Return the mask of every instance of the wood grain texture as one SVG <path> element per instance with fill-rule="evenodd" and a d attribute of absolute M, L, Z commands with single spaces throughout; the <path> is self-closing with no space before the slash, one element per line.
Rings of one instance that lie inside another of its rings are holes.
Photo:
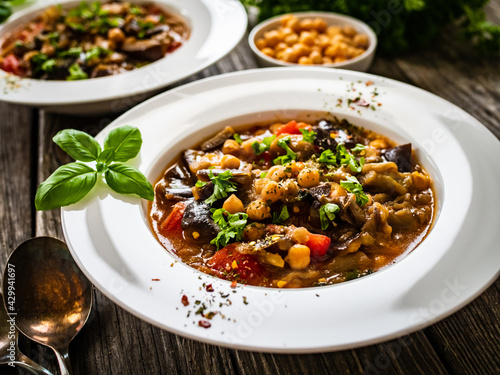
<path fill-rule="evenodd" d="M 423 330 L 399 339 L 354 350 L 306 355 L 279 355 L 233 350 L 196 342 L 159 329 L 133 316 L 112 302 L 96 289 L 94 293 L 94 308 L 87 325 L 70 346 L 70 355 L 75 374 L 331 374 L 500 374 L 500 281 L 498 281 L 470 304 L 448 318 Z M 33 235 L 47 235 L 62 238 L 59 211 L 36 213 L 32 204 L 36 185 L 42 181 L 60 165 L 71 160 L 50 140 L 59 130 L 70 127 L 96 134 L 120 113 L 96 118 L 85 118 L 56 115 L 12 105 L 0 104 L 0 224 L 0 264 L 2 268 L 12 248 Z M 455 41 L 451 33 L 445 35 L 429 48 L 396 58 L 377 57 L 370 72 L 414 85 L 439 95 L 469 112 L 500 138 L 500 73 L 498 60 L 484 60 L 471 55 L 469 47 Z M 213 66 L 170 87 L 223 73 L 257 67 L 244 38 L 233 52 Z M 57 369 L 54 354 L 46 348 L 22 339 L 21 347 L 25 354 L 56 373 Z M 500 4 L 493 2 L 489 6 L 490 16 L 500 18 Z M 13 374 L 17 372 L 1 367 L 0 373 Z M 129 106 L 125 103 L 116 107 L 125 111 Z"/>

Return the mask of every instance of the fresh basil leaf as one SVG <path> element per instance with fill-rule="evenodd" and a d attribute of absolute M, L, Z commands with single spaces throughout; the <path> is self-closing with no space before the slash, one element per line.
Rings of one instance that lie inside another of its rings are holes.
<path fill-rule="evenodd" d="M 93 168 L 81 163 L 75 162 L 61 166 L 46 180 L 38 187 L 35 198 L 35 206 L 37 210 L 48 210 L 65 206 L 75 203 L 82 199 L 96 184 L 98 174 Z"/>
<path fill-rule="evenodd" d="M 106 164 L 110 164 L 113 160 L 114 156 L 114 150 L 112 149 L 105 149 L 100 153 L 98 157 L 98 161 L 102 162 Z"/>
<path fill-rule="evenodd" d="M 142 138 L 139 129 L 128 125 L 124 125 L 111 131 L 106 138 L 104 142 L 104 150 L 109 149 L 114 151 L 113 161 L 123 162 L 133 158 L 139 153 L 142 143 Z"/>
<path fill-rule="evenodd" d="M 92 137 L 86 133 L 75 129 L 66 129 L 59 132 L 53 137 L 53 141 L 62 149 L 72 157 L 73 159 L 85 162 L 96 161 L 101 153 L 101 148 L 98 142 Z"/>
<path fill-rule="evenodd" d="M 123 194 L 135 194 L 150 201 L 154 200 L 154 191 L 152 186 L 142 173 L 135 168 L 127 165 L 118 163 L 109 165 L 108 169 L 105 173 L 105 178 L 109 187 L 118 193 Z"/>

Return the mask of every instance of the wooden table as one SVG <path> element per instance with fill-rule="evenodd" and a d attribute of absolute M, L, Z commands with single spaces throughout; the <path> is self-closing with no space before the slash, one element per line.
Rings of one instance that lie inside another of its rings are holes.
<path fill-rule="evenodd" d="M 131 315 L 96 290 L 93 311 L 88 323 L 71 344 L 70 356 L 75 374 L 280 374 L 302 373 L 319 374 L 500 374 L 500 281 L 498 281 L 466 307 L 444 320 L 425 329 L 399 339 L 354 350 L 308 355 L 277 355 L 233 350 L 196 342 L 159 329 Z M 36 186 L 60 165 L 69 161 L 67 156 L 51 142 L 52 135 L 64 128 L 80 129 L 95 135 L 119 114 L 90 118 L 63 116 L 25 107 L 0 103 L 0 265 L 3 269 L 9 253 L 20 243 L 34 236 L 53 236 L 63 239 L 59 211 L 36 212 L 33 203 Z M 426 49 L 395 58 L 377 57 L 369 72 L 415 85 L 436 94 L 457 105 L 474 116 L 500 139 L 500 71 L 498 59 L 483 59 L 471 53 L 470 49 L 448 35 Z M 232 53 L 213 66 L 178 84 L 222 73 L 257 67 L 245 40 Z M 53 372 L 58 372 L 55 357 L 51 350 L 21 338 L 21 351 Z M 500 23 L 500 4 L 493 2 L 488 6 L 488 13 L 493 20 Z M 0 370 L 2 374 L 16 374 L 15 370 L 3 366 Z"/>

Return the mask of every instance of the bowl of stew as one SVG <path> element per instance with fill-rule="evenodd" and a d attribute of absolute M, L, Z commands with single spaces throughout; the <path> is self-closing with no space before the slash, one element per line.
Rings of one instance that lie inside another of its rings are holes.
<path fill-rule="evenodd" d="M 64 1 L 57 5 L 46 2 L 37 3 L 15 14 L 0 30 L 0 100 L 43 107 L 59 112 L 80 113 L 119 112 L 152 95 L 160 89 L 200 70 L 224 56 L 238 43 L 244 32 L 246 24 L 246 14 L 241 4 L 232 4 L 223 9 L 214 2 L 202 0 L 190 0 L 178 3 L 169 0 L 147 1 Z M 221 18 L 222 22 L 214 22 L 215 18 Z"/>
<path fill-rule="evenodd" d="M 157 326 L 197 340 L 235 348 L 276 352 L 321 352 L 355 347 L 402 336 L 441 319 L 470 301 L 499 271 L 495 248 L 499 231 L 480 229 L 487 224 L 491 228 L 498 219 L 498 208 L 488 197 L 487 188 L 498 183 L 499 174 L 493 173 L 499 142 L 479 131 L 479 123 L 455 106 L 424 91 L 386 78 L 350 71 L 302 67 L 261 69 L 227 74 L 185 85 L 151 99 L 118 118 L 95 138 L 101 143 L 114 128 L 125 125 L 138 126 L 143 140 L 140 156 L 131 161 L 155 187 L 156 200 L 151 203 L 132 196 L 116 195 L 103 184 L 77 204 L 61 209 L 64 236 L 79 267 L 104 294 L 132 313 Z M 469 286 L 441 309 L 431 309 L 421 316 L 422 306 L 433 306 L 447 284 L 458 278 Z M 481 244 L 473 234 L 481 230 Z M 485 215 L 492 220 L 480 220 Z"/>

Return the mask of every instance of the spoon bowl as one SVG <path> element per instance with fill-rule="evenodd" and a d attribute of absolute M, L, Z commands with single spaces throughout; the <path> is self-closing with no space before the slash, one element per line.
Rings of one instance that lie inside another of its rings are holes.
<path fill-rule="evenodd" d="M 92 299 L 92 285 L 78 267 L 72 258 L 66 244 L 59 240 L 49 237 L 37 237 L 21 244 L 10 256 L 3 277 L 3 293 L 7 296 L 9 286 L 15 286 L 15 301 L 11 304 L 7 303 L 9 311 L 16 313 L 16 325 L 21 332 L 29 338 L 41 344 L 51 347 L 56 354 L 62 374 L 69 374 L 71 368 L 68 355 L 68 345 L 85 324 L 91 311 Z"/>

